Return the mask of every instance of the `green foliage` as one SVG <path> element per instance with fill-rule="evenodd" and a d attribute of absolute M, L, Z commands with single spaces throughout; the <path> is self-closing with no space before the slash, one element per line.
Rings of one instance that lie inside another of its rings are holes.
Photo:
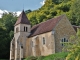
<path fill-rule="evenodd" d="M 54 54 L 46 56 L 33 57 L 29 57 L 23 60 L 64 60 L 68 54 L 68 52 L 61 52 L 59 53 Z"/>
<path fill-rule="evenodd" d="M 75 10 L 71 8 L 73 5 L 74 4 L 75 0 L 45 0 L 45 4 L 40 8 L 38 10 L 35 10 L 27 14 L 28 17 L 32 25 L 32 26 L 39 23 L 40 23 L 47 20 L 55 17 L 55 16 L 58 16 L 63 14 L 66 14 L 71 22 L 72 24 L 77 25 L 77 23 L 75 23 L 76 20 L 75 20 L 76 18 L 74 19 L 74 16 L 72 20 L 72 16 L 71 15 L 74 15 L 72 14 L 73 13 L 72 10 Z M 78 22 L 79 23 L 79 22 Z M 74 23 L 75 23 L 75 24 Z"/>
<path fill-rule="evenodd" d="M 29 57 L 28 57 L 25 59 L 23 60 L 37 60 L 37 57 L 31 56 Z"/>
<path fill-rule="evenodd" d="M 31 9 L 25 11 L 26 15 L 27 14 L 33 11 L 29 10 Z"/>
<path fill-rule="evenodd" d="M 80 9 L 80 0 L 76 0 L 75 2 L 74 0 L 72 1 L 71 12 L 71 20 L 72 24 L 76 25 L 80 25 L 80 11 L 79 13 Z"/>
<path fill-rule="evenodd" d="M 5 15 L 4 13 L 1 19 L 1 23 L 3 23 L 3 26 L 8 30 L 6 31 L 10 32 L 10 30 L 15 30 L 13 29 L 14 25 L 15 21 L 16 21 L 16 17 L 12 15 L 14 14 L 12 13 L 8 13 L 10 14 L 5 13 Z"/>
<path fill-rule="evenodd" d="M 13 36 L 14 24 L 16 20 L 17 17 L 14 16 L 13 13 L 8 13 L 10 14 L 5 13 L 5 15 L 4 13 L 1 19 L 0 17 L 0 58 L 2 58 L 7 59 L 5 58 L 9 59 L 10 49 L 10 42 Z"/>
<path fill-rule="evenodd" d="M 32 25 L 32 26 L 39 23 L 47 20 L 55 17 L 56 16 L 63 15 L 61 14 L 66 14 L 70 21 L 73 25 L 80 25 L 80 11 L 79 13 L 80 9 L 80 2 L 79 4 L 80 0 L 46 0 L 44 5 L 40 8 L 37 10 L 35 10 L 27 14 L 30 21 Z"/>
<path fill-rule="evenodd" d="M 45 57 L 43 60 L 53 60 L 51 59 L 58 60 L 64 60 L 66 57 L 68 53 L 69 52 L 61 52 L 59 53 L 53 54 Z"/>
<path fill-rule="evenodd" d="M 68 48 L 67 48 L 69 52 L 70 52 L 66 58 L 66 60 L 79 60 L 80 58 L 80 30 L 79 28 L 76 36 L 72 36 L 70 40 L 71 40 L 69 43 L 69 44 Z"/>

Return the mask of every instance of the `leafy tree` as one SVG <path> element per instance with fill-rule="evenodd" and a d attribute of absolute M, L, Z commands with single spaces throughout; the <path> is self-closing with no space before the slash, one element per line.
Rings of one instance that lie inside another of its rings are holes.
<path fill-rule="evenodd" d="M 25 11 L 26 15 L 27 14 L 33 11 L 29 10 L 31 9 Z"/>
<path fill-rule="evenodd" d="M 4 27 L 0 26 L 0 58 L 4 58 L 8 57 L 8 55 L 5 55 L 9 52 L 5 50 L 10 50 L 8 49 L 7 48 L 8 44 L 7 46 L 8 43 L 7 38 L 8 37 L 6 33 L 6 29 Z M 5 56 L 6 57 L 4 57 L 4 56 Z"/>
<path fill-rule="evenodd" d="M 10 42 L 13 36 L 14 24 L 16 20 L 17 17 L 12 13 L 4 13 L 1 19 L 0 20 L 0 58 L 7 59 L 9 59 L 10 49 Z"/>
<path fill-rule="evenodd" d="M 14 14 L 10 12 L 9 14 L 5 13 L 4 15 L 3 13 L 2 19 L 3 20 L 1 20 L 4 26 L 5 28 L 6 26 L 7 31 L 10 32 L 10 30 L 14 30 L 13 26 L 14 28 L 14 24 L 16 20 L 16 16 L 12 15 Z"/>
<path fill-rule="evenodd" d="M 47 20 L 59 15 L 66 14 L 72 23 L 73 23 L 75 21 L 71 19 L 71 15 L 72 11 L 70 10 L 71 6 L 73 3 L 72 1 L 74 0 L 45 0 L 45 4 L 40 8 L 37 10 L 35 10 L 27 14 L 28 17 L 32 25 L 32 26 L 39 23 Z M 73 22 L 72 22 L 72 21 L 73 21 Z"/>
<path fill-rule="evenodd" d="M 32 26 L 36 24 L 38 24 L 38 22 L 36 18 L 38 12 L 36 11 L 34 11 L 32 12 L 28 14 L 27 13 L 28 19 L 29 19 L 31 24 L 32 24 Z"/>
<path fill-rule="evenodd" d="M 71 7 L 71 12 L 72 10 L 71 17 L 71 21 L 73 25 L 80 25 L 80 11 L 79 13 L 80 9 L 80 0 L 76 0 L 75 2 L 74 0 L 72 1 L 73 3 Z"/>
<path fill-rule="evenodd" d="M 79 28 L 76 36 L 72 36 L 71 38 L 71 42 L 69 42 L 68 49 L 69 53 L 67 57 L 66 56 L 66 60 L 79 60 L 80 58 L 80 30 Z"/>

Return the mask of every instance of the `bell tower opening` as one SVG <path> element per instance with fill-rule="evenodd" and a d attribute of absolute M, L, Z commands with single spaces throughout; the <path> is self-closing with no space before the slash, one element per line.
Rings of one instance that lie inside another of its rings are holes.
<path fill-rule="evenodd" d="M 26 26 L 26 31 L 27 33 L 27 29 L 28 29 Z"/>
<path fill-rule="evenodd" d="M 28 32 L 28 28 L 24 26 L 24 32 Z"/>
<path fill-rule="evenodd" d="M 25 25 L 24 27 L 24 33 L 25 31 Z"/>

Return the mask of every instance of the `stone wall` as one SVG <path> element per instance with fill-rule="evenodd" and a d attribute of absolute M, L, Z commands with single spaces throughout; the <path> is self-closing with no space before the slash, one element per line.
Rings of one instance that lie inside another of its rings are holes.
<path fill-rule="evenodd" d="M 31 42 L 31 38 L 28 38 L 26 41 L 26 51 L 25 52 L 26 54 L 24 58 L 29 57 L 27 56 L 32 56 L 32 51 Z"/>
<path fill-rule="evenodd" d="M 44 56 L 54 53 L 53 52 L 52 48 L 53 50 L 52 46 L 53 48 L 53 43 L 51 43 L 55 40 L 52 39 L 52 32 L 46 32 L 48 33 L 41 34 L 39 35 L 40 47 L 41 55 Z M 45 44 L 43 44 L 43 38 L 45 38 Z M 55 48 L 54 47 L 54 49 L 55 49 Z"/>
<path fill-rule="evenodd" d="M 54 35 L 53 37 L 52 32 L 53 31 L 49 32 L 35 36 L 28 39 L 27 38 L 26 45 L 26 57 L 29 56 L 45 56 L 50 54 L 55 53 L 55 49 L 54 44 L 55 43 L 54 40 Z M 43 44 L 43 38 L 45 38 L 45 44 Z"/>
<path fill-rule="evenodd" d="M 63 38 L 66 38 L 69 42 L 69 40 L 71 36 L 71 35 L 75 35 L 76 33 L 74 29 L 69 21 L 65 15 L 57 24 L 55 28 L 54 27 L 55 34 L 54 32 L 55 40 L 55 46 L 56 50 L 54 51 L 59 52 L 61 52 L 63 47 L 61 43 L 60 43 Z"/>

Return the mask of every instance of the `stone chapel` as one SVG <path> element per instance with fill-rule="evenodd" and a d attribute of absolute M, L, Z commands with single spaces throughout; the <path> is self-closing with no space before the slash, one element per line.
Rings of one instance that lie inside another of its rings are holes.
<path fill-rule="evenodd" d="M 14 26 L 14 36 L 12 40 L 11 39 L 10 48 L 10 60 L 22 60 L 22 59 L 27 57 L 30 56 L 44 56 L 52 54 L 59 52 L 61 52 L 63 47 L 64 47 L 64 44 L 61 42 L 68 42 L 71 35 L 75 35 L 76 33 L 76 32 L 66 16 L 67 15 L 62 15 L 48 20 L 46 21 L 33 26 L 32 28 L 30 22 L 28 19 L 24 11 L 25 10 L 23 10 L 19 17 Z"/>

